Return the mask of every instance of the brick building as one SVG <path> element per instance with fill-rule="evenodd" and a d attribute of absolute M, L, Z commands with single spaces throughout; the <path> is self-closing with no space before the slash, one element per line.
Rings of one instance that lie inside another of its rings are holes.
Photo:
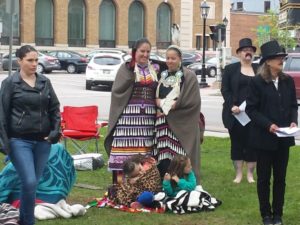
<path fill-rule="evenodd" d="M 257 37 L 257 33 L 256 32 L 257 28 L 259 25 L 259 16 L 264 15 L 261 13 L 256 13 L 232 11 L 231 14 L 231 23 L 230 32 L 231 34 L 230 45 L 232 49 L 232 55 L 236 55 L 236 49 L 238 48 L 239 44 L 239 40 L 243 38 L 248 37 L 252 39 L 254 45 L 256 45 L 256 46 L 259 51 L 259 47 L 257 42 L 256 44 Z"/>
<path fill-rule="evenodd" d="M 13 0 L 9 1 L 5 0 L 0 0 L 0 22 L 2 19 L 3 29 L 1 39 L 2 48 L 7 47 L 9 38 L 10 16 L 8 7 L 5 3 L 13 1 L 15 5 L 14 6 L 13 27 L 14 45 L 29 44 L 43 48 L 75 48 L 86 49 L 102 47 L 111 47 L 126 48 L 130 47 L 135 39 L 145 36 L 148 37 L 154 48 L 163 49 L 172 43 L 172 37 L 171 28 L 174 23 L 179 25 L 180 29 L 180 44 L 183 49 L 198 49 L 202 48 L 202 40 L 203 21 L 200 16 L 200 5 L 203 0 Z M 230 0 L 206 0 L 211 8 L 207 21 L 206 36 L 208 43 L 208 49 L 213 47 L 213 43 L 209 39 L 209 25 L 219 23 L 226 14 L 229 18 Z"/>

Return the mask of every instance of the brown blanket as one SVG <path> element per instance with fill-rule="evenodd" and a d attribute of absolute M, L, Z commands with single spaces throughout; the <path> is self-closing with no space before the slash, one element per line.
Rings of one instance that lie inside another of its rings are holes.
<path fill-rule="evenodd" d="M 113 200 L 115 203 L 124 205 L 129 206 L 132 202 L 136 201 L 137 198 L 142 192 L 147 191 L 155 193 L 161 191 L 161 181 L 159 172 L 156 166 L 153 166 L 143 174 L 140 177 L 134 184 L 129 184 L 131 183 L 126 182 L 117 186 L 116 195 L 114 199 Z"/>

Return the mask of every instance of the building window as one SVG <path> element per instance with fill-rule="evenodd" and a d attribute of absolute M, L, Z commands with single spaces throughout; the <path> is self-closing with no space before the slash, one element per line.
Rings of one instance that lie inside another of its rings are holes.
<path fill-rule="evenodd" d="M 206 44 L 205 49 L 207 51 L 209 47 L 209 41 L 210 37 L 209 36 L 205 36 L 205 40 Z"/>
<path fill-rule="evenodd" d="M 128 46 L 131 48 L 135 41 L 143 37 L 144 37 L 144 8 L 141 2 L 135 1 L 130 5 L 129 11 L 128 26 Z"/>
<path fill-rule="evenodd" d="M 157 20 L 156 29 L 156 44 L 157 48 L 162 49 L 166 49 L 171 43 L 171 10 L 168 4 L 166 3 L 161 3 L 158 8 L 157 11 L 157 17 L 156 22 Z"/>
<path fill-rule="evenodd" d="M 68 42 L 69 46 L 78 47 L 84 47 L 85 45 L 85 5 L 83 1 L 84 0 L 71 0 L 69 1 L 68 12 Z"/>
<path fill-rule="evenodd" d="M 110 0 L 103 0 L 100 6 L 99 13 L 99 21 L 99 46 L 102 47 L 115 47 L 116 43 L 115 44 L 115 39 L 116 19 L 116 11 L 114 3 Z"/>
<path fill-rule="evenodd" d="M 237 10 L 239 11 L 243 11 L 244 10 L 243 6 L 243 2 L 237 2 Z"/>
<path fill-rule="evenodd" d="M 202 41 L 202 36 L 198 35 L 196 37 L 196 49 L 199 50 L 200 50 Z"/>
<path fill-rule="evenodd" d="M 10 27 L 10 13 L 7 13 L 6 11 L 7 5 L 6 7 L 6 2 L 9 2 L 5 0 L 0 0 L 0 19 L 2 22 L 2 31 L 0 41 L 1 45 L 9 45 Z M 16 5 L 14 5 L 13 28 L 13 45 L 20 45 L 20 41 L 19 20 L 20 14 L 19 5 L 19 1 L 13 1 L 17 4 Z"/>
<path fill-rule="evenodd" d="M 267 13 L 270 9 L 270 1 L 265 1 L 264 4 L 264 12 Z"/>
<path fill-rule="evenodd" d="M 53 4 L 52 0 L 38 0 L 36 1 L 35 14 L 35 41 L 36 45 L 45 46 L 53 46 Z"/>

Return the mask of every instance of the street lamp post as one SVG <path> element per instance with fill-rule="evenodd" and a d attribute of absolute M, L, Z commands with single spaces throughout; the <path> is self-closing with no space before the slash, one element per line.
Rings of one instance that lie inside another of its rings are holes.
<path fill-rule="evenodd" d="M 206 73 L 205 62 L 205 58 L 206 40 L 205 36 L 206 24 L 206 19 L 208 15 L 210 7 L 206 2 L 206 0 L 204 0 L 201 4 L 200 6 L 202 18 L 203 18 L 203 48 L 202 61 L 201 80 L 200 84 L 200 88 L 208 87 L 208 85 L 206 81 Z"/>
<path fill-rule="evenodd" d="M 227 20 L 226 15 L 223 20 L 223 24 L 225 25 L 225 34 L 224 43 L 224 47 L 226 47 L 226 38 L 227 34 L 226 30 L 228 23 L 228 18 Z"/>

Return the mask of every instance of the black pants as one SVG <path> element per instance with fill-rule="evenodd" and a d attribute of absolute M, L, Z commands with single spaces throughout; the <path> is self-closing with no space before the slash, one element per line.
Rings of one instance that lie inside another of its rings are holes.
<path fill-rule="evenodd" d="M 260 208 L 260 212 L 262 217 L 269 216 L 273 215 L 282 216 L 283 210 L 285 190 L 286 183 L 285 182 L 286 177 L 286 173 L 289 157 L 289 147 L 285 147 L 279 146 L 278 150 L 272 151 L 258 149 L 257 154 L 257 190 L 259 201 Z M 272 210 L 270 203 L 270 184 L 271 174 L 273 170 L 273 195 Z"/>

